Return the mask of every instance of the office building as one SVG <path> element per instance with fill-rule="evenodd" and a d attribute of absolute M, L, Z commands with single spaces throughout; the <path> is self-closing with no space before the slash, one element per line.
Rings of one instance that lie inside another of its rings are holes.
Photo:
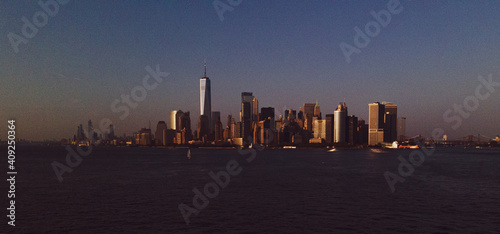
<path fill-rule="evenodd" d="M 252 106 L 251 104 L 252 111 L 251 116 L 252 114 L 252 121 L 259 121 L 259 114 L 258 99 L 254 97 L 252 100 Z"/>
<path fill-rule="evenodd" d="M 265 120 L 269 118 L 274 119 L 275 119 L 275 109 L 272 107 L 265 107 L 261 108 L 261 114 L 262 120 Z"/>
<path fill-rule="evenodd" d="M 347 132 L 347 107 L 345 101 L 344 103 L 340 103 L 334 113 L 334 142 L 337 143 L 344 143 L 346 142 Z"/>
<path fill-rule="evenodd" d="M 177 131 L 172 129 L 165 129 L 163 132 L 163 145 L 169 145 L 174 144 L 177 133 Z"/>
<path fill-rule="evenodd" d="M 163 121 L 159 121 L 157 125 L 156 131 L 155 134 L 155 144 L 158 145 L 163 145 L 165 144 L 164 139 L 164 133 L 167 128 L 167 126 L 165 122 Z"/>
<path fill-rule="evenodd" d="M 147 146 L 151 145 L 151 141 L 152 137 L 151 133 L 151 129 L 143 128 L 142 128 L 137 135 L 136 140 L 136 144 L 143 145 L 143 146 Z M 137 141 L 138 139 L 138 143 Z"/>
<path fill-rule="evenodd" d="M 199 140 L 201 140 L 204 142 L 208 141 L 209 131 L 209 120 L 208 116 L 204 115 L 200 115 L 200 116 L 198 120 L 197 136 L 198 141 Z"/>
<path fill-rule="evenodd" d="M 174 111 L 170 111 L 170 129 L 177 130 L 177 122 L 179 121 L 177 121 L 179 117 L 182 112 L 183 111 L 177 110 L 172 110 Z"/>
<path fill-rule="evenodd" d="M 208 119 L 208 123 L 210 124 L 211 122 L 211 83 L 210 79 L 206 76 L 206 62 L 204 65 L 205 71 L 204 70 L 204 75 L 205 76 L 200 79 L 200 115 L 205 115 Z M 211 131 L 210 126 L 209 127 L 209 134 Z"/>
<path fill-rule="evenodd" d="M 318 117 L 316 118 L 320 120 L 322 119 L 321 114 L 320 107 L 318 101 L 316 101 L 316 104 L 314 108 L 314 116 L 312 117 Z"/>
<path fill-rule="evenodd" d="M 219 117 L 216 122 L 214 126 L 215 131 L 214 134 L 214 140 L 217 141 L 222 141 L 223 139 L 223 134 L 224 130 L 222 124 Z"/>
<path fill-rule="evenodd" d="M 252 135 L 252 130 L 251 132 L 252 126 L 252 114 L 251 105 L 253 98 L 254 98 L 252 93 L 250 92 L 243 92 L 241 95 L 241 105 L 240 120 L 242 124 L 242 128 L 241 137 L 245 140 L 250 136 Z"/>
<path fill-rule="evenodd" d="M 368 144 L 368 124 L 365 123 L 365 120 L 361 119 L 358 122 L 358 136 L 359 144 L 365 145 Z"/>
<path fill-rule="evenodd" d="M 314 134 L 314 138 L 317 139 L 322 139 L 326 141 L 326 120 L 315 120 L 314 123 L 314 130 L 313 128 Z"/>
<path fill-rule="evenodd" d="M 347 117 L 347 143 L 351 145 L 355 145 L 359 143 L 358 136 L 358 119 L 356 116 L 352 115 Z"/>
<path fill-rule="evenodd" d="M 231 114 L 229 114 L 227 118 L 227 125 L 225 126 L 230 127 L 231 127 L 231 123 L 235 120 L 233 119 Z"/>
<path fill-rule="evenodd" d="M 175 130 L 180 130 L 187 129 L 185 130 L 191 132 L 191 127 L 190 112 L 186 112 L 178 111 L 181 113 L 177 113 L 178 117 L 177 123 L 177 129 Z"/>
<path fill-rule="evenodd" d="M 236 124 L 235 122 L 234 131 L 234 138 L 243 138 L 243 126 L 242 122 L 237 122 Z"/>
<path fill-rule="evenodd" d="M 217 121 L 220 121 L 220 111 L 213 111 L 211 117 L 211 125 L 210 125 L 211 132 L 212 134 L 215 130 L 215 125 Z"/>
<path fill-rule="evenodd" d="M 406 117 L 400 117 L 402 118 L 398 118 L 397 125 L 397 129 L 398 141 L 405 141 L 406 137 Z"/>
<path fill-rule="evenodd" d="M 392 103 L 387 102 L 383 102 L 385 103 L 381 103 L 385 106 L 384 127 L 384 142 L 387 142 L 392 143 L 392 142 L 397 140 L 397 121 L 398 117 L 397 110 L 397 105 Z"/>
<path fill-rule="evenodd" d="M 385 117 L 385 113 L 386 113 L 384 105 L 378 102 L 374 102 L 376 103 L 370 103 L 369 106 L 369 114 L 368 125 L 369 131 L 368 144 L 371 145 L 376 145 L 383 142 L 384 140 L 384 133 L 385 125 L 384 121 Z"/>
<path fill-rule="evenodd" d="M 327 144 L 331 144 L 335 142 L 333 140 L 334 138 L 334 114 L 327 114 L 325 118 L 325 140 Z"/>
<path fill-rule="evenodd" d="M 305 103 L 303 109 L 304 110 L 303 114 L 305 121 L 306 130 L 311 131 L 312 131 L 312 119 L 314 115 L 314 111 L 316 104 L 314 103 Z"/>

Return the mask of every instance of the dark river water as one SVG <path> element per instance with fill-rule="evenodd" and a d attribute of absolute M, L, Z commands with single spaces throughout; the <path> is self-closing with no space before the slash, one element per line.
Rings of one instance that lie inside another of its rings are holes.
<path fill-rule="evenodd" d="M 17 157 L 16 196 L 16 228 L 7 225 L 7 181 L 2 183 L 4 219 L 3 230 L 18 233 L 63 232 L 86 233 L 205 233 L 209 232 L 218 233 L 301 233 L 310 232 L 333 233 L 363 233 L 500 232 L 500 149 L 469 149 L 459 148 L 437 149 L 425 156 L 420 166 L 413 166 L 414 172 L 405 178 L 398 173 L 399 155 L 409 161 L 410 149 L 376 153 L 366 150 L 340 150 L 332 153 L 322 149 L 269 150 L 251 152 L 226 149 L 191 149 L 191 159 L 186 158 L 188 149 L 94 147 L 90 155 L 83 157 L 81 163 L 70 173 L 64 173 L 60 183 L 50 163 L 56 161 L 66 164 L 67 150 L 63 147 L 18 146 L 16 150 Z M 396 181 L 393 193 L 384 175 L 387 170 L 405 182 Z M 220 174 L 218 186 L 209 173 Z M 6 159 L 0 164 L 7 169 Z M 403 168 L 406 176 L 409 172 L 409 168 Z"/>

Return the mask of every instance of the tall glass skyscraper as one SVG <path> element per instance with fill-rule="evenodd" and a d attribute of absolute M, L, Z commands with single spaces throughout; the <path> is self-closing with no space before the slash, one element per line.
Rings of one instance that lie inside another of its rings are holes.
<path fill-rule="evenodd" d="M 396 104 L 390 103 L 383 103 L 385 102 L 381 103 L 384 104 L 385 108 L 385 116 L 384 120 L 385 124 L 384 129 L 384 142 L 387 142 L 392 143 L 392 142 L 397 140 L 397 118 L 398 120 L 397 110 L 398 106 Z"/>
<path fill-rule="evenodd" d="M 250 92 L 242 92 L 241 97 L 241 106 L 242 104 L 240 115 L 240 120 L 242 124 L 242 139 L 243 137 L 246 141 L 248 137 L 251 136 L 252 126 L 251 127 L 252 112 L 251 107 L 253 99 L 254 98 L 252 93 Z"/>
<path fill-rule="evenodd" d="M 206 62 L 204 65 L 205 71 L 204 70 L 204 75 L 205 76 L 200 79 L 200 115 L 204 115 L 208 117 L 208 122 L 211 123 L 211 84 L 210 80 L 206 75 Z M 210 133 L 211 129 L 209 129 Z"/>
<path fill-rule="evenodd" d="M 337 143 L 342 143 L 346 142 L 347 132 L 347 107 L 345 101 L 344 103 L 340 103 L 334 113 L 334 142 Z"/>
<path fill-rule="evenodd" d="M 178 119 L 180 115 L 182 112 L 183 111 L 174 110 L 170 112 L 170 123 L 171 129 L 176 130 L 177 128 Z"/>
<path fill-rule="evenodd" d="M 378 102 L 374 102 L 369 104 L 369 120 L 368 118 L 369 131 L 368 144 L 371 145 L 375 145 L 383 142 L 384 136 L 384 121 L 385 109 L 385 105 L 382 104 Z"/>

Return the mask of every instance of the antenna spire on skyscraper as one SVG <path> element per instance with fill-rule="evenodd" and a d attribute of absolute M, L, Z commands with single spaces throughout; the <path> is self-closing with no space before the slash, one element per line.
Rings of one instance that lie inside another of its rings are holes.
<path fill-rule="evenodd" d="M 206 58 L 204 61 L 204 77 L 206 77 Z"/>

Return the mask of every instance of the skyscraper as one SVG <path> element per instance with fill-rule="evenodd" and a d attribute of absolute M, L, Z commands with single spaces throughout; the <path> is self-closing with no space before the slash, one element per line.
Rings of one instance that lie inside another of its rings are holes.
<path fill-rule="evenodd" d="M 211 117 L 211 131 L 212 133 L 215 132 L 215 124 L 218 122 L 216 121 L 220 121 L 220 111 L 213 111 Z"/>
<path fill-rule="evenodd" d="M 112 125 L 109 125 L 110 132 L 109 133 L 109 139 L 112 140 L 115 138 L 114 127 L 114 125 L 110 124 Z"/>
<path fill-rule="evenodd" d="M 358 122 L 358 135 L 359 143 L 364 145 L 367 144 L 368 144 L 368 126 L 365 122 L 365 120 L 361 119 Z"/>
<path fill-rule="evenodd" d="M 227 127 L 231 127 L 232 119 L 233 119 L 231 114 L 229 114 L 227 118 Z"/>
<path fill-rule="evenodd" d="M 214 126 L 214 139 L 215 141 L 219 141 L 223 140 L 223 134 L 224 130 L 222 126 L 222 121 L 221 123 L 220 118 L 218 118 Z"/>
<path fill-rule="evenodd" d="M 371 145 L 375 145 L 383 142 L 384 138 L 384 128 L 385 106 L 378 102 L 374 102 L 376 103 L 370 103 L 369 106 L 369 115 L 368 126 L 369 130 L 368 144 Z"/>
<path fill-rule="evenodd" d="M 347 107 L 345 101 L 344 103 L 340 103 L 334 113 L 334 142 L 337 143 L 344 143 L 346 142 L 347 132 Z"/>
<path fill-rule="evenodd" d="M 137 135 L 136 140 L 136 144 L 143 145 L 151 145 L 151 129 L 149 128 L 142 128 Z M 137 141 L 138 139 L 138 143 Z"/>
<path fill-rule="evenodd" d="M 209 125 L 210 125 L 211 121 L 211 84 L 210 80 L 206 75 L 206 63 L 205 61 L 204 68 L 205 68 L 204 75 L 205 76 L 200 79 L 200 115 L 204 115 L 207 116 Z M 211 129 L 209 129 L 209 132 L 211 132 Z"/>
<path fill-rule="evenodd" d="M 397 121 L 398 117 L 397 112 L 397 105 L 392 103 L 383 103 L 385 107 L 384 126 L 384 142 L 387 142 L 392 143 L 392 142 L 397 140 Z"/>
<path fill-rule="evenodd" d="M 314 123 L 314 138 L 317 139 L 321 139 L 326 140 L 326 131 L 327 133 L 326 126 L 326 120 L 315 120 Z"/>
<path fill-rule="evenodd" d="M 312 119 L 314 115 L 314 111 L 316 104 L 314 103 L 305 103 L 303 108 L 304 110 L 303 114 L 306 124 L 306 130 L 311 131 L 312 131 Z"/>
<path fill-rule="evenodd" d="M 259 117 L 258 104 L 258 99 L 254 97 L 252 100 L 252 107 L 251 105 L 252 111 L 252 121 L 259 121 Z"/>
<path fill-rule="evenodd" d="M 252 114 L 251 105 L 253 98 L 254 98 L 252 93 L 250 92 L 242 92 L 241 97 L 241 105 L 240 120 L 242 124 L 242 128 L 241 137 L 246 141 L 248 137 L 252 135 L 252 122 L 251 124 Z"/>
<path fill-rule="evenodd" d="M 317 117 L 317 119 L 321 119 L 321 114 L 320 107 L 318 101 L 316 101 L 316 104 L 314 108 L 314 117 Z"/>
<path fill-rule="evenodd" d="M 358 144 L 359 140 L 358 139 L 358 119 L 356 116 L 352 115 L 347 117 L 347 143 L 350 143 L 348 144 L 353 145 Z"/>
<path fill-rule="evenodd" d="M 242 92 L 241 97 L 241 101 L 243 102 L 247 102 L 251 103 L 254 97 L 252 92 Z"/>
<path fill-rule="evenodd" d="M 266 121 L 266 120 L 270 119 L 269 122 L 270 127 L 269 128 L 273 130 L 275 129 L 275 109 L 272 107 L 263 107 L 262 109 L 261 107 L 261 112 L 262 120 Z"/>
<path fill-rule="evenodd" d="M 311 117 L 315 116 L 314 115 L 314 110 L 316 106 L 316 103 L 305 103 L 303 108 L 304 112 L 304 114 L 310 114 Z"/>
<path fill-rule="evenodd" d="M 180 110 L 174 110 L 170 112 L 170 123 L 171 129 L 176 130 L 178 129 L 178 123 L 179 117 L 184 113 Z"/>
<path fill-rule="evenodd" d="M 210 124 L 208 116 L 204 115 L 200 115 L 199 119 L 198 120 L 197 136 L 198 140 L 203 140 L 204 142 L 208 140 L 209 130 L 209 126 Z"/>
<path fill-rule="evenodd" d="M 261 114 L 262 120 L 266 120 L 266 119 L 270 118 L 274 120 L 275 118 L 275 109 L 272 107 L 262 107 L 261 110 Z"/>
<path fill-rule="evenodd" d="M 190 112 L 183 112 L 179 111 L 177 114 L 178 117 L 177 122 L 177 131 L 181 130 L 186 129 L 187 135 L 189 138 L 191 134 L 191 125 Z"/>
<path fill-rule="evenodd" d="M 157 125 L 157 127 L 155 135 L 155 141 L 156 145 L 165 145 L 164 136 L 164 132 L 167 128 L 167 124 L 163 121 L 159 121 Z"/>
<path fill-rule="evenodd" d="M 234 132 L 233 136 L 235 137 L 233 138 L 243 138 L 243 126 L 242 122 L 237 122 L 236 124 L 235 122 Z"/>
<path fill-rule="evenodd" d="M 327 114 L 325 120 L 325 139 L 327 144 L 331 144 L 335 141 L 333 141 L 334 137 L 334 114 Z"/>
<path fill-rule="evenodd" d="M 406 137 L 406 131 L 405 133 L 406 125 L 406 118 L 404 117 L 400 117 L 402 118 L 398 118 L 397 125 L 397 129 L 398 141 L 404 141 Z"/>

